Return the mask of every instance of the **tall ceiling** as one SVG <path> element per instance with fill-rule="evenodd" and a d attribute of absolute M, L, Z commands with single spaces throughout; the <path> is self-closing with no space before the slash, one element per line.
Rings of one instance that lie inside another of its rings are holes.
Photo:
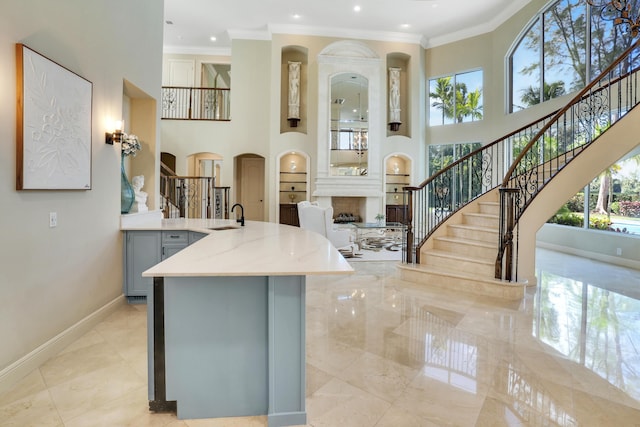
<path fill-rule="evenodd" d="M 433 46 L 491 31 L 531 1 L 528 0 L 298 0 L 164 0 L 165 8 L 164 41 L 165 51 L 171 52 L 223 54 L 230 51 L 232 38 L 269 39 L 271 34 L 278 33 L 315 35 L 345 38 L 411 42 L 420 43 L 424 46 Z M 359 11 L 353 10 L 357 6 L 361 7 Z"/>

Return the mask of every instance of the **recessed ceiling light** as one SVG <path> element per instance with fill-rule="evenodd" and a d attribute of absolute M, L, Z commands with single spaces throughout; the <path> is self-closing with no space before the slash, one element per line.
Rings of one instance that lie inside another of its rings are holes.
<path fill-rule="evenodd" d="M 361 10 L 361 6 L 357 5 L 355 6 L 354 6 L 353 10 L 356 12 L 360 12 Z"/>
<path fill-rule="evenodd" d="M 295 19 L 300 19 L 301 17 L 301 15 L 297 13 L 295 13 L 291 16 Z"/>
<path fill-rule="evenodd" d="M 214 36 L 211 36 L 210 39 L 213 43 L 214 42 L 218 39 Z"/>
<path fill-rule="evenodd" d="M 407 23 L 403 24 L 402 23 L 401 27 L 407 29 L 405 28 L 410 28 L 411 25 Z"/>

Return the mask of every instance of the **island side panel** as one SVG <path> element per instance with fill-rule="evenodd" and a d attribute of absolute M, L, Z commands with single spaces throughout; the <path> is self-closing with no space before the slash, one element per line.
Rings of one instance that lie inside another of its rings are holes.
<path fill-rule="evenodd" d="M 177 400 L 177 415 L 179 419 L 264 415 L 268 408 L 268 381 L 267 302 L 268 280 L 263 276 L 250 277 L 165 277 L 165 347 L 167 400 Z"/>
<path fill-rule="evenodd" d="M 305 395 L 305 372 L 306 368 L 305 347 L 305 276 L 275 276 L 269 278 L 269 404 L 268 423 L 269 427 L 275 427 L 306 424 Z"/>

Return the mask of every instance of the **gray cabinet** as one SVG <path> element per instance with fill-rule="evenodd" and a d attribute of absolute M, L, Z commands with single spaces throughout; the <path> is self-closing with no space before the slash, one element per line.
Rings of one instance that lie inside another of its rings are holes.
<path fill-rule="evenodd" d="M 189 232 L 185 230 L 178 231 L 162 231 L 162 260 L 164 260 L 185 248 L 189 245 Z"/>
<path fill-rule="evenodd" d="M 147 289 L 151 288 L 153 278 L 142 277 L 143 272 L 161 261 L 161 253 L 162 249 L 161 240 L 161 233 L 157 231 L 125 231 L 124 254 L 124 287 L 123 292 L 129 303 L 143 303 L 146 301 Z"/>
<path fill-rule="evenodd" d="M 208 234 L 182 230 L 176 231 L 125 231 L 124 252 L 124 269 L 123 292 L 129 303 L 142 303 L 146 302 L 147 289 L 150 289 L 153 282 L 153 278 L 142 277 L 142 273 L 148 269 L 183 249 L 192 243 L 206 236 Z"/>
<path fill-rule="evenodd" d="M 208 234 L 199 232 L 189 231 L 189 245 L 199 240 L 208 235 Z"/>

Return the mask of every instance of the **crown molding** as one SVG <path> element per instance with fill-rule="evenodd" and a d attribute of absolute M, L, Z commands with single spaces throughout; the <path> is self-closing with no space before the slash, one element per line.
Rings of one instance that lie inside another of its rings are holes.
<path fill-rule="evenodd" d="M 165 45 L 163 48 L 163 54 L 182 54 L 197 55 L 220 56 L 231 56 L 232 52 L 231 48 L 220 48 L 212 47 L 208 48 L 200 47 L 180 46 L 176 46 Z"/>
<path fill-rule="evenodd" d="M 336 28 L 313 26 L 291 25 L 268 25 L 269 31 L 273 34 L 284 34 L 341 38 L 395 42 L 415 44 L 419 44 L 423 35 L 412 33 L 390 32 L 357 30 L 341 28 Z"/>
<path fill-rule="evenodd" d="M 473 37 L 491 32 L 495 30 L 518 12 L 525 6 L 531 2 L 531 0 L 516 0 L 511 3 L 490 21 L 479 25 L 463 29 L 446 35 L 423 39 L 421 44 L 423 48 L 427 49 L 463 40 L 467 38 Z"/>

